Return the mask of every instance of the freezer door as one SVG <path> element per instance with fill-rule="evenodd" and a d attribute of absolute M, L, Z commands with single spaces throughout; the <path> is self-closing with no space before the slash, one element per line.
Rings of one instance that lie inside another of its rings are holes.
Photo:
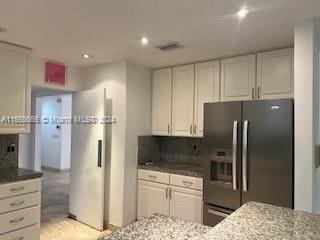
<path fill-rule="evenodd" d="M 206 204 L 204 204 L 203 207 L 203 223 L 204 225 L 213 227 L 222 221 L 232 213 L 232 211 L 225 209 L 216 207 Z"/>
<path fill-rule="evenodd" d="M 204 111 L 204 143 L 205 147 L 204 154 L 204 202 L 213 205 L 230 209 L 235 209 L 239 207 L 241 203 L 241 175 L 241 160 L 240 162 L 241 154 L 241 102 L 231 102 L 227 103 L 211 103 L 205 104 Z"/>
<path fill-rule="evenodd" d="M 242 200 L 242 204 L 251 201 L 256 201 L 286 207 L 293 208 L 293 144 L 294 138 L 293 103 L 292 99 L 253 101 L 243 103 L 243 131 L 242 166 L 243 179 L 242 183 L 243 187 Z"/>

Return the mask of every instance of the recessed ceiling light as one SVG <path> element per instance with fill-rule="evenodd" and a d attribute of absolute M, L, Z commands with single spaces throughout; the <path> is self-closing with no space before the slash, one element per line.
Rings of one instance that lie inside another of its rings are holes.
<path fill-rule="evenodd" d="M 149 40 L 145 37 L 144 37 L 141 39 L 141 43 L 144 45 L 148 44 L 149 42 Z"/>
<path fill-rule="evenodd" d="M 242 8 L 236 13 L 237 15 L 240 19 L 243 18 L 250 12 L 248 8 L 244 7 Z"/>
<path fill-rule="evenodd" d="M 92 57 L 88 54 L 81 54 L 82 57 L 86 59 L 90 58 Z"/>

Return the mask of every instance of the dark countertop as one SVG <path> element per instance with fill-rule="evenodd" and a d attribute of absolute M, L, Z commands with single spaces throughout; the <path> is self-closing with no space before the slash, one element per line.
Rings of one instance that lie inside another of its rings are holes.
<path fill-rule="evenodd" d="M 174 218 L 156 214 L 150 217 L 145 218 L 117 231 L 110 235 L 99 240 L 151 240 L 157 239 L 162 240 L 185 240 L 189 239 L 196 240 L 284 240 L 320 240 L 320 215 L 312 214 L 255 202 L 251 202 L 244 205 L 220 223 L 213 228 L 206 227 L 202 225 L 180 220 Z"/>
<path fill-rule="evenodd" d="M 199 224 L 193 223 L 162 215 L 156 214 L 149 217 L 144 218 L 124 228 L 118 230 L 110 235 L 103 237 L 98 240 L 180 240 L 191 239 L 202 236 L 212 228 Z"/>
<path fill-rule="evenodd" d="M 202 166 L 198 165 L 186 164 L 166 163 L 163 162 L 159 163 L 154 162 L 153 164 L 149 165 L 138 165 L 138 169 L 143 169 L 147 170 L 163 172 L 173 174 L 202 178 L 203 177 Z"/>
<path fill-rule="evenodd" d="M 0 169 L 0 184 L 10 183 L 15 182 L 29 180 L 39 178 L 41 178 L 43 174 L 41 172 L 37 172 L 25 169 L 19 168 L 2 168 L 4 169 Z"/>

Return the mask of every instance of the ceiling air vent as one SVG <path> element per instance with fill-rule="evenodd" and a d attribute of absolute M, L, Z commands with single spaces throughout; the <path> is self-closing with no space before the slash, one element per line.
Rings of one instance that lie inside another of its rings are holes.
<path fill-rule="evenodd" d="M 155 47 L 162 51 L 169 51 L 181 48 L 184 48 L 184 46 L 178 42 L 168 42 L 170 43 L 163 44 Z"/>

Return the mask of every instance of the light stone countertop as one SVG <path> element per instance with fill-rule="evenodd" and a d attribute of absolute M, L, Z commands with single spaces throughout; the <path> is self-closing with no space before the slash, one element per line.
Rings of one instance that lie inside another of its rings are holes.
<path fill-rule="evenodd" d="M 157 162 L 155 162 L 149 165 L 138 165 L 138 169 L 143 169 L 145 170 L 158 171 L 173 174 L 188 176 L 201 178 L 203 177 L 203 173 L 202 166 L 200 165 L 187 164 L 175 163 Z"/>
<path fill-rule="evenodd" d="M 206 240 L 258 240 L 319 240 L 320 238 L 320 215 L 312 214 L 266 204 L 251 202 L 244 205 L 202 237 L 197 239 Z"/>
<path fill-rule="evenodd" d="M 185 240 L 189 239 L 198 240 L 287 240 L 320 240 L 320 215 L 316 215 L 261 203 L 251 202 L 244 205 L 219 224 L 213 228 L 208 227 L 201 225 L 180 220 L 174 218 L 156 214 L 150 217 L 145 218 L 117 231 L 111 235 L 105 237 L 99 240 L 143 240 Z"/>
<path fill-rule="evenodd" d="M 143 218 L 135 223 L 131 224 L 124 228 L 118 230 L 112 234 L 98 240 L 172 240 L 180 240 L 191 239 L 203 236 L 206 233 L 212 228 L 199 224 L 193 223 L 162 215 L 158 214 L 149 217 Z"/>

